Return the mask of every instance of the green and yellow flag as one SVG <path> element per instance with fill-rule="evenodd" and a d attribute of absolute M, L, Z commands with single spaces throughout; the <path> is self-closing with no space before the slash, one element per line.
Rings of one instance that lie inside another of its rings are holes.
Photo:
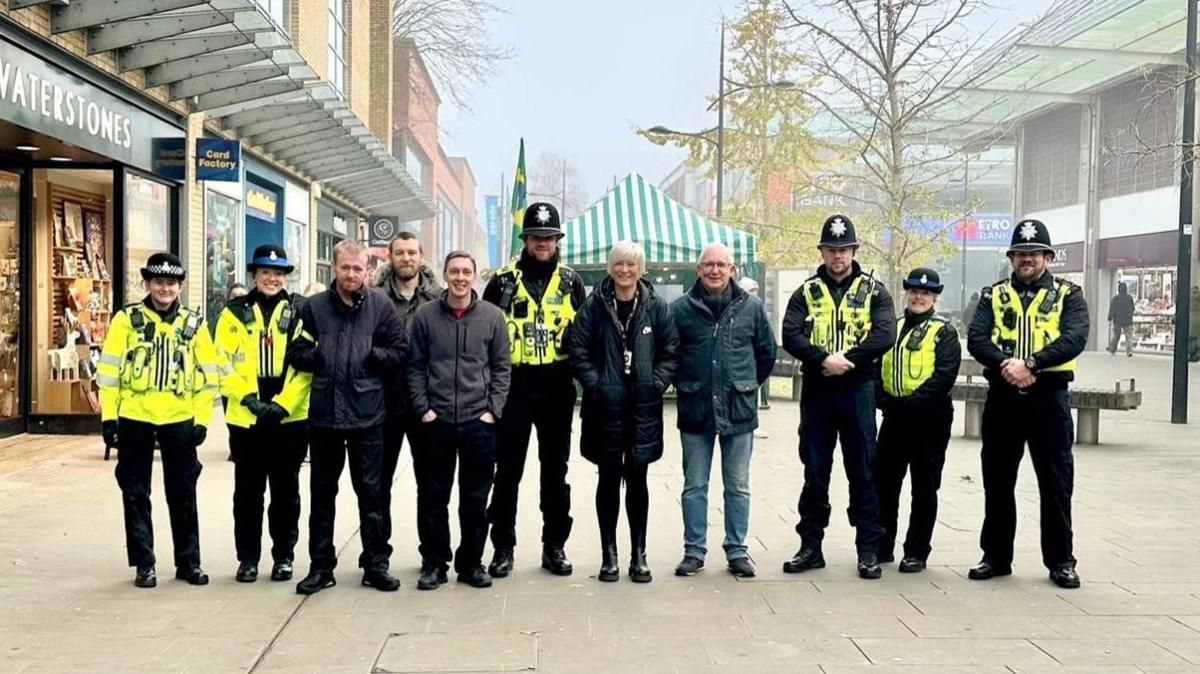
<path fill-rule="evenodd" d="M 510 253 L 515 256 L 521 249 L 523 245 L 520 237 L 522 230 L 524 213 L 527 207 L 527 185 L 525 162 L 525 151 L 523 137 L 520 142 L 520 149 L 511 202 L 512 214 L 512 232 Z"/>

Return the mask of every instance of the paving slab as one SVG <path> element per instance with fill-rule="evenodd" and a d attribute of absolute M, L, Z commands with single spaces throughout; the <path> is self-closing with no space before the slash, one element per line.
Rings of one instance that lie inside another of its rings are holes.
<path fill-rule="evenodd" d="M 1001 664 L 1005 666 L 1025 665 L 1044 666 L 1058 664 L 1055 660 L 1028 640 L 1021 639 L 970 638 L 922 639 L 875 639 L 866 638 L 853 640 L 871 662 L 876 664 L 915 665 L 985 665 Z"/>
<path fill-rule="evenodd" d="M 1187 664 L 1184 660 L 1167 649 L 1151 640 L 1131 638 L 1121 639 L 1085 639 L 1033 639 L 1033 643 L 1060 663 L 1067 666 L 1090 667 L 1105 665 L 1176 665 Z"/>

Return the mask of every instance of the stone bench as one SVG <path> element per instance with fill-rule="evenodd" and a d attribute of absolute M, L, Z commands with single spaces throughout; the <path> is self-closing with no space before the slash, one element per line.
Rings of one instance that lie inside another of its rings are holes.
<path fill-rule="evenodd" d="M 1135 410 L 1142 402 L 1142 392 L 1135 389 L 1135 381 L 1129 378 L 1127 387 L 1123 387 L 1121 381 L 1117 381 L 1113 389 L 1093 388 L 1073 388 L 1069 390 L 1069 406 L 1077 410 L 1076 439 L 1078 444 L 1099 445 L 1099 410 Z M 976 439 L 980 438 L 983 405 L 987 395 L 988 385 L 987 381 L 972 381 L 979 374 L 959 372 L 969 380 L 956 382 L 952 392 L 952 400 L 965 402 L 964 437 Z"/>

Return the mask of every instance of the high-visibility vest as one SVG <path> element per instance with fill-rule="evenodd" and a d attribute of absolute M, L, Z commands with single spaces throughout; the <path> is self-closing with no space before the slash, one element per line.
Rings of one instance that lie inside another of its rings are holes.
<path fill-rule="evenodd" d="M 991 305 L 994 320 L 990 339 L 1008 356 L 1023 360 L 1041 351 L 1061 335 L 1061 319 L 1066 297 L 1078 287 L 1066 281 L 1056 281 L 1053 288 L 1040 288 L 1027 308 L 1023 307 L 1019 294 L 1012 286 L 1011 281 L 1005 280 L 992 286 Z M 1073 359 L 1065 364 L 1044 368 L 1044 371 L 1075 372 L 1077 360 Z"/>
<path fill-rule="evenodd" d="M 283 378 L 283 389 L 271 400 L 289 411 L 283 424 L 307 420 L 312 377 L 311 373 L 300 372 L 287 366 L 286 355 L 288 343 L 299 336 L 298 308 L 287 296 L 279 301 L 270 317 L 265 320 L 258 303 L 240 298 L 228 302 L 217 320 L 215 342 L 218 353 L 228 366 L 221 379 L 220 392 L 229 400 L 226 416 L 227 424 L 247 429 L 255 424 L 256 418 L 241 402 L 248 395 L 259 395 L 258 378 Z"/>
<path fill-rule="evenodd" d="M 194 419 L 196 424 L 208 426 L 219 385 L 220 361 L 208 330 L 204 328 L 202 315 L 192 309 L 180 308 L 169 323 L 143 303 L 128 305 L 113 317 L 103 347 L 97 375 L 100 392 L 102 420 L 107 421 L 123 418 L 161 425 Z"/>
<path fill-rule="evenodd" d="M 831 292 L 822 278 L 818 276 L 810 277 L 803 285 L 803 293 L 808 309 L 808 319 L 811 323 L 810 341 L 814 345 L 830 353 L 846 351 L 858 345 L 867 335 L 872 328 L 871 311 L 875 288 L 875 281 L 867 276 L 859 275 L 852 282 L 838 303 L 834 302 Z"/>
<path fill-rule="evenodd" d="M 904 335 L 905 317 L 897 321 L 897 341 L 881 359 L 881 377 L 884 390 L 890 395 L 896 397 L 906 397 L 911 395 L 934 374 L 936 363 L 936 350 L 938 335 L 947 323 L 945 318 L 936 315 L 930 317 Z"/>
<path fill-rule="evenodd" d="M 560 265 L 552 274 L 540 302 L 535 301 L 523 282 L 521 270 L 513 262 L 498 272 L 502 295 L 499 306 L 505 315 L 509 338 L 511 363 L 515 365 L 542 365 L 566 361 L 568 357 L 563 342 L 564 336 L 579 309 L 573 305 L 572 288 L 575 272 L 569 268 Z"/>

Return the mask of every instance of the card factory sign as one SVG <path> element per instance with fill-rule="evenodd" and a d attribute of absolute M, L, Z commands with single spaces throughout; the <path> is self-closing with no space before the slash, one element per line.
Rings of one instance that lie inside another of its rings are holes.
<path fill-rule="evenodd" d="M 152 171 L 150 139 L 164 137 L 183 137 L 184 131 L 144 112 L 135 106 L 71 73 L 43 60 L 4 40 L 0 40 L 0 118 L 114 159 Z"/>

